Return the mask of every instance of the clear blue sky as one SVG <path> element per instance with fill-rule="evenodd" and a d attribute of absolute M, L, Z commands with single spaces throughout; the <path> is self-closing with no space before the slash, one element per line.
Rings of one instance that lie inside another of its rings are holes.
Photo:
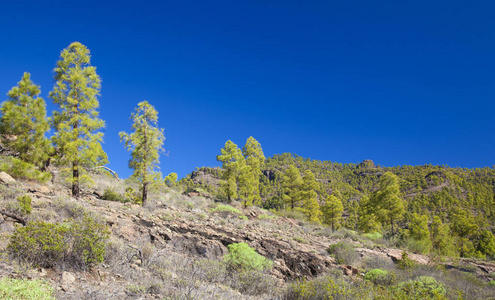
<path fill-rule="evenodd" d="M 265 155 L 289 152 L 316 159 L 348 163 L 371 159 L 384 166 L 423 164 L 427 163 L 466 167 L 490 166 L 494 164 L 495 142 L 495 3 L 491 1 L 203 1 L 12 1 L 0 0 L 0 92 L 3 96 L 18 82 L 25 71 L 32 73 L 32 80 L 40 85 L 50 113 L 54 108 L 47 94 L 53 87 L 53 69 L 62 49 L 75 40 L 84 44 L 92 51 L 92 62 L 102 79 L 101 116 L 106 122 L 104 148 L 109 155 L 110 167 L 126 178 L 132 172 L 126 168 L 129 155 L 119 142 L 118 131 L 130 131 L 129 117 L 138 102 L 146 99 L 158 109 L 160 126 L 165 128 L 167 156 L 161 158 L 162 173 L 177 172 L 181 177 L 198 167 L 219 165 L 214 158 L 229 138 L 241 147 L 250 135 L 261 142 Z"/>

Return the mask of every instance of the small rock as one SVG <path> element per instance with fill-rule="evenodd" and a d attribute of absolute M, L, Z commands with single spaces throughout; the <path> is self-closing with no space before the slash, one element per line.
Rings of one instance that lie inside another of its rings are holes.
<path fill-rule="evenodd" d="M 10 176 L 10 175 L 5 172 L 1 171 L 3 172 L 0 172 L 0 182 L 7 184 L 16 182 L 16 180 Z"/>
<path fill-rule="evenodd" d="M 61 286 L 64 291 L 68 291 L 70 287 L 74 282 L 76 278 L 75 277 L 73 274 L 65 271 L 62 273 Z"/>

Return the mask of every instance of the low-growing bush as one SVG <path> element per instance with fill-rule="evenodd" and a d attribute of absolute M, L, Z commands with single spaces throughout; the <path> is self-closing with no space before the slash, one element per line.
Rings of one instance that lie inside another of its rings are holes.
<path fill-rule="evenodd" d="M 236 270 L 242 270 L 246 271 L 253 270 L 262 270 L 269 269 L 273 266 L 273 262 L 267 259 L 258 253 L 246 243 L 235 243 L 228 245 L 229 254 L 224 256 L 224 260 L 231 269 Z"/>
<path fill-rule="evenodd" d="M 362 235 L 362 236 L 371 240 L 376 241 L 383 238 L 383 235 L 381 233 L 377 232 L 372 232 L 374 233 L 366 233 Z"/>
<path fill-rule="evenodd" d="M 32 204 L 31 206 L 32 198 L 28 195 L 23 195 L 25 196 L 21 196 L 17 197 L 17 201 L 19 205 L 21 212 L 26 215 L 31 213 L 32 211 Z"/>
<path fill-rule="evenodd" d="M 47 172 L 43 172 L 37 169 L 35 165 L 25 162 L 17 158 L 13 157 L 3 157 L 0 166 L 0 171 L 4 171 L 13 177 L 17 179 L 24 179 L 33 180 L 44 183 L 52 179 L 52 175 Z"/>
<path fill-rule="evenodd" d="M 427 276 L 421 276 L 416 279 L 405 282 L 398 284 L 396 292 L 397 295 L 404 296 L 410 299 L 447 299 L 446 295 L 446 290 L 443 284 L 437 282 L 433 277 Z"/>
<path fill-rule="evenodd" d="M 332 299 L 392 299 L 386 290 L 378 290 L 368 281 L 353 282 L 340 278 L 333 278 L 329 276 L 320 277 L 310 281 L 305 280 L 305 279 L 297 281 L 289 286 L 284 294 L 282 299 L 289 300 L 309 300 Z"/>
<path fill-rule="evenodd" d="M 41 267 L 52 267 L 56 265 L 63 267 L 69 267 L 83 269 L 103 261 L 105 250 L 106 242 L 109 236 L 109 232 L 106 227 L 90 217 L 85 217 L 80 221 L 74 221 L 52 224 L 39 221 L 29 223 L 24 227 L 17 228 L 13 235 L 7 248 L 10 253 L 16 258 L 22 261 L 34 264 Z"/>
<path fill-rule="evenodd" d="M 409 258 L 407 253 L 404 251 L 402 254 L 401 259 L 396 262 L 398 268 L 405 270 L 413 268 L 415 265 L 414 261 Z"/>
<path fill-rule="evenodd" d="M 395 282 L 395 276 L 387 271 L 382 269 L 373 269 L 369 271 L 368 271 L 365 276 L 365 280 L 368 280 L 375 284 L 380 285 L 388 286 L 389 285 L 393 285 Z"/>
<path fill-rule="evenodd" d="M 274 212 L 277 216 L 295 219 L 295 220 L 304 221 L 306 220 L 306 217 L 303 212 L 296 210 L 281 210 L 279 211 L 274 211 Z"/>
<path fill-rule="evenodd" d="M 210 212 L 214 213 L 218 213 L 225 217 L 229 215 L 242 215 L 242 212 L 238 209 L 229 205 L 221 204 L 218 205 L 210 210 Z"/>
<path fill-rule="evenodd" d="M 338 264 L 342 264 L 351 265 L 358 260 L 359 260 L 359 254 L 355 251 L 353 246 L 349 243 L 345 242 L 340 242 L 329 246 L 328 250 L 327 248 L 327 252 L 335 257 L 336 261 Z"/>
<path fill-rule="evenodd" d="M 52 296 L 53 294 L 53 288 L 48 284 L 40 280 L 36 280 L 14 279 L 6 277 L 0 280 L 0 299 L 14 299 L 45 300 L 49 300 L 56 299 Z"/>
<path fill-rule="evenodd" d="M 116 192 L 112 189 L 110 188 L 106 188 L 102 197 L 103 200 L 119 202 L 127 202 L 125 201 L 124 201 L 124 197 L 120 194 Z"/>

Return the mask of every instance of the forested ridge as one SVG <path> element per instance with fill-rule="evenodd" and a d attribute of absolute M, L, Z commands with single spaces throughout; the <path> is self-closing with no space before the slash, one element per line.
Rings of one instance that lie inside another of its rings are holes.
<path fill-rule="evenodd" d="M 493 255 L 493 234 L 495 215 L 495 169 L 491 167 L 469 169 L 456 167 L 427 165 L 386 167 L 374 164 L 370 159 L 358 164 L 315 160 L 288 153 L 283 153 L 266 158 L 259 180 L 260 207 L 277 211 L 290 210 L 284 200 L 287 190 L 284 186 L 284 178 L 290 166 L 295 166 L 301 175 L 308 171 L 315 175 L 316 183 L 315 190 L 321 210 L 324 210 L 326 199 L 331 195 L 337 195 L 343 206 L 341 218 L 338 226 L 369 233 L 377 233 L 394 236 L 403 243 L 407 243 L 415 250 L 425 253 L 435 251 L 445 255 L 481 257 Z M 386 223 L 379 220 L 366 220 L 371 215 L 380 213 L 372 210 L 374 205 L 369 203 L 380 190 L 380 177 L 389 172 L 397 176 L 400 192 L 398 196 L 404 201 L 404 212 L 397 222 L 399 229 L 396 234 L 392 234 Z M 196 170 L 181 180 L 180 184 L 186 189 L 198 189 L 219 198 L 225 197 L 221 184 L 223 169 L 204 167 Z M 415 225 L 431 231 L 425 246 L 412 238 L 419 230 Z M 490 250 L 483 251 L 484 247 L 482 243 L 488 239 Z M 421 225 L 421 217 L 426 221 L 425 225 Z M 302 212 L 305 205 L 301 205 Z"/>

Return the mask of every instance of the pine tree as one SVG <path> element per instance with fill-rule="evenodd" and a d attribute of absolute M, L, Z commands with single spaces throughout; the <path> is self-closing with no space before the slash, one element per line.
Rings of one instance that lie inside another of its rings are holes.
<path fill-rule="evenodd" d="M 172 187 L 177 181 L 178 177 L 177 173 L 173 172 L 171 173 L 165 177 L 164 181 L 165 183 L 168 187 Z"/>
<path fill-rule="evenodd" d="M 495 238 L 492 232 L 486 229 L 480 232 L 477 248 L 477 252 L 478 251 L 484 255 L 487 255 L 491 257 L 491 258 L 495 258 Z"/>
<path fill-rule="evenodd" d="M 160 153 L 164 151 L 163 146 L 165 138 L 163 132 L 158 126 L 158 113 L 154 107 L 146 101 L 141 101 L 138 105 L 134 113 L 131 114 L 131 119 L 133 122 L 132 128 L 133 132 L 129 134 L 125 132 L 119 132 L 121 141 L 124 142 L 125 147 L 131 152 L 131 158 L 129 161 L 129 167 L 134 170 L 133 177 L 137 178 L 141 184 L 142 199 L 142 205 L 144 205 L 148 197 L 148 191 L 150 184 L 160 182 L 161 174 L 158 170 Z"/>
<path fill-rule="evenodd" d="M 103 165 L 107 163 L 107 156 L 101 146 L 103 133 L 97 131 L 104 126 L 104 121 L 98 118 L 98 111 L 99 103 L 97 98 L 101 87 L 101 81 L 96 72 L 96 68 L 90 65 L 90 50 L 78 42 L 74 42 L 61 52 L 60 58 L 54 70 L 55 74 L 55 86 L 49 95 L 55 104 L 59 106 L 60 110 L 53 113 L 53 127 L 55 131 L 53 142 L 56 148 L 56 153 L 59 163 L 63 165 L 70 165 L 69 169 L 72 173 L 72 195 L 78 198 L 80 191 L 80 180 L 87 178 L 83 173 L 85 169 Z"/>
<path fill-rule="evenodd" d="M 378 219 L 374 213 L 375 209 L 368 196 L 363 196 L 359 202 L 359 210 L 358 215 L 359 213 L 358 224 L 358 229 L 366 233 L 375 232 L 381 232 L 381 225 Z"/>
<path fill-rule="evenodd" d="M 394 224 L 402 219 L 405 211 L 404 203 L 401 197 L 400 193 L 399 178 L 394 174 L 390 172 L 386 172 L 380 179 L 379 186 L 379 190 L 373 193 L 370 200 L 375 210 L 375 214 L 381 222 L 390 224 L 392 234 L 394 234 Z"/>
<path fill-rule="evenodd" d="M 217 161 L 222 162 L 222 167 L 224 171 L 222 176 L 223 182 L 223 188 L 228 199 L 230 201 L 234 200 L 238 198 L 238 192 L 237 194 L 239 176 L 246 165 L 246 163 L 241 151 L 236 144 L 229 140 L 225 144 L 224 148 L 221 149 L 221 154 L 217 156 Z"/>
<path fill-rule="evenodd" d="M 415 212 L 412 216 L 411 221 L 409 225 L 410 236 L 415 240 L 422 254 L 428 254 L 432 247 L 432 243 L 430 237 L 430 233 L 428 227 L 428 215 L 419 215 Z"/>
<path fill-rule="evenodd" d="M 0 132 L 4 138 L 3 143 L 13 150 L 19 153 L 19 157 L 25 161 L 41 167 L 48 158 L 50 153 L 50 142 L 44 135 L 48 131 L 49 126 L 46 114 L 46 104 L 42 97 L 38 97 L 40 93 L 40 88 L 30 80 L 30 73 L 24 73 L 20 82 L 7 93 L 9 99 L 3 103 L 0 109 L 2 114 L 0 118 Z"/>
<path fill-rule="evenodd" d="M 257 204 L 261 201 L 259 185 L 260 177 L 262 174 L 261 169 L 264 165 L 265 158 L 261 146 L 257 140 L 250 136 L 247 140 L 242 152 L 246 162 L 240 172 L 239 183 L 239 193 L 244 202 L 245 207 L 253 205 L 253 203 Z"/>
<path fill-rule="evenodd" d="M 441 255 L 452 256 L 456 256 L 456 252 L 453 246 L 453 241 L 448 224 L 443 224 L 439 216 L 435 216 L 431 225 L 431 233 L 432 247 L 437 253 Z"/>
<path fill-rule="evenodd" d="M 318 188 L 318 184 L 316 180 L 315 176 L 310 170 L 306 170 L 302 179 L 303 180 L 302 191 L 303 206 L 302 207 L 308 221 L 317 223 L 321 225 L 321 219 L 322 213 L 320 209 L 320 206 L 317 199 L 318 195 L 316 191 Z"/>
<path fill-rule="evenodd" d="M 321 208 L 323 215 L 323 223 L 330 225 L 333 231 L 340 225 L 340 221 L 344 209 L 343 206 L 342 201 L 338 198 L 336 194 L 332 194 L 326 198 L 325 203 Z"/>
<path fill-rule="evenodd" d="M 282 197 L 285 203 L 290 206 L 290 209 L 293 210 L 295 208 L 300 206 L 302 198 L 301 197 L 301 191 L 303 183 L 302 177 L 301 177 L 299 169 L 294 165 L 290 165 L 285 171 L 282 180 L 283 195 Z"/>

